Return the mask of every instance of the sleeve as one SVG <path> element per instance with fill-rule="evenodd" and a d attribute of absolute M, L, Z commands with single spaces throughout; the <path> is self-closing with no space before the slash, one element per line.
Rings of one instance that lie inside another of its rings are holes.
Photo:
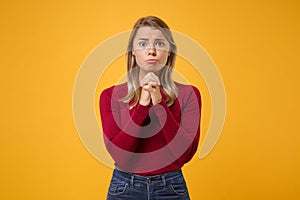
<path fill-rule="evenodd" d="M 169 151 L 179 159 L 176 160 L 177 164 L 182 165 L 190 161 L 196 152 L 198 147 L 200 135 L 200 129 L 201 107 L 201 98 L 199 90 L 193 86 L 188 86 L 187 91 L 184 92 L 184 96 L 180 106 L 181 108 L 181 118 L 178 122 L 173 115 L 170 109 L 166 104 L 165 101 L 162 101 L 158 104 L 153 106 L 150 112 L 155 114 L 158 117 L 160 125 L 161 125 L 163 134 L 167 144 L 171 144 L 172 140 L 176 140 L 172 145 L 168 145 Z M 160 117 L 164 115 L 167 117 Z M 166 118 L 166 120 L 162 119 Z"/>
<path fill-rule="evenodd" d="M 113 92 L 111 91 L 114 89 L 106 89 L 101 93 L 100 98 L 100 114 L 102 123 L 102 127 L 104 138 L 105 146 L 115 162 L 123 165 L 129 161 L 131 153 L 135 151 L 139 141 L 138 135 L 140 134 L 140 128 L 148 117 L 149 107 L 138 104 L 130 116 L 128 113 L 129 118 L 124 126 L 120 128 L 121 120 L 120 101 L 112 97 Z M 127 133 L 130 131 L 130 134 Z"/>

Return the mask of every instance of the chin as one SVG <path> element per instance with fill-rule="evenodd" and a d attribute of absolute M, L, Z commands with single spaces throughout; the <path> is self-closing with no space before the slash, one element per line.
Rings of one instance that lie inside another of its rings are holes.
<path fill-rule="evenodd" d="M 155 65 L 148 65 L 143 68 L 144 71 L 153 72 L 159 72 L 163 67 Z"/>

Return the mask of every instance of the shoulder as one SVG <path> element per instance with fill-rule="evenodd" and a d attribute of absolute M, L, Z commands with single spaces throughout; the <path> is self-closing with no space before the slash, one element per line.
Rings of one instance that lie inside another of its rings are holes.
<path fill-rule="evenodd" d="M 199 90 L 196 86 L 188 84 L 175 83 L 177 87 L 178 91 L 178 100 L 181 104 L 181 105 L 185 106 L 190 105 L 194 106 L 198 105 L 200 108 L 202 104 L 201 95 Z"/>
<path fill-rule="evenodd" d="M 126 96 L 127 92 L 127 83 L 122 83 L 124 84 L 114 85 L 109 87 L 103 90 L 100 95 L 100 98 L 112 98 L 114 97 L 120 99 L 118 98 L 122 98 Z"/>
<path fill-rule="evenodd" d="M 199 97 L 201 96 L 199 89 L 196 86 L 188 84 L 184 84 L 176 82 L 175 81 L 175 85 L 177 86 L 179 96 L 182 95 L 186 96 L 186 95 L 190 96 L 188 95 L 194 94 Z"/>

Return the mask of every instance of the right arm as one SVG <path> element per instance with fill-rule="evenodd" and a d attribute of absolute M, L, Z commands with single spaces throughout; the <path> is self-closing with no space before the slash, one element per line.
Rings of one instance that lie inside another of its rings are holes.
<path fill-rule="evenodd" d="M 121 111 L 120 106 L 121 102 L 119 100 L 112 97 L 114 87 L 109 89 L 104 90 L 101 94 L 100 99 L 100 112 L 104 137 L 105 144 L 108 151 L 116 163 L 123 165 L 129 160 L 132 154 L 131 153 L 135 151 L 139 141 L 140 128 L 148 116 L 149 111 L 149 107 L 138 104 L 134 109 L 130 115 L 128 109 L 128 119 L 122 119 L 127 121 L 125 125 L 121 127 Z M 130 136 L 128 133 L 130 130 Z"/>

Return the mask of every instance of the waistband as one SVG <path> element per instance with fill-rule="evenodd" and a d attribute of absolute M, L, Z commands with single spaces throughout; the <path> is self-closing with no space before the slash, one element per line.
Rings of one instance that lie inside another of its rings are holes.
<path fill-rule="evenodd" d="M 162 174 L 150 176 L 144 176 L 138 175 L 123 171 L 117 168 L 115 168 L 113 174 L 113 176 L 122 180 L 127 181 L 134 182 L 132 181 L 139 182 L 150 183 L 158 181 L 167 182 L 177 178 L 183 176 L 182 171 L 181 169 L 176 170 Z"/>

